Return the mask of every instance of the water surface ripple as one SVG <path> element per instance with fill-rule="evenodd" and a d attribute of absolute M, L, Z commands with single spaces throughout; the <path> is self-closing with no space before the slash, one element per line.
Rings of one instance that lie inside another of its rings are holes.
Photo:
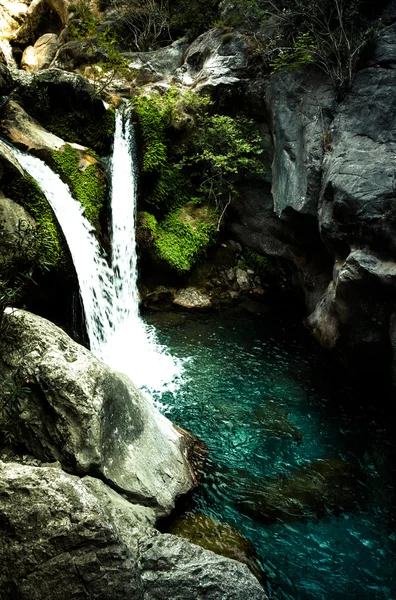
<path fill-rule="evenodd" d="M 192 431 L 209 445 L 210 456 L 201 485 L 193 496 L 191 510 L 203 513 L 237 528 L 252 541 L 259 555 L 270 597 L 300 600 L 343 600 L 347 598 L 396 600 L 395 562 L 396 540 L 393 512 L 394 508 L 395 443 L 388 429 L 389 417 L 369 404 L 378 404 L 376 398 L 365 398 L 342 385 L 340 372 L 314 344 L 301 328 L 292 325 L 282 326 L 270 319 L 237 318 L 217 315 L 192 316 L 157 314 L 148 318 L 156 326 L 159 339 L 176 357 L 192 357 L 185 364 L 186 382 L 174 393 L 164 393 L 160 399 L 166 406 L 166 415 L 179 425 Z"/>

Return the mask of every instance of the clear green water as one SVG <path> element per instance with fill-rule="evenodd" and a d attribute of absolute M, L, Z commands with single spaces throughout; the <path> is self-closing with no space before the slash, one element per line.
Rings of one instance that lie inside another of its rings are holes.
<path fill-rule="evenodd" d="M 391 418 L 377 408 L 379 398 L 363 396 L 346 388 L 337 367 L 330 364 L 302 328 L 291 324 L 281 325 L 275 316 L 261 320 L 238 316 L 157 314 L 147 318 L 157 327 L 159 340 L 176 356 L 185 359 L 185 379 L 178 392 L 162 394 L 163 411 L 168 417 L 206 442 L 209 449 L 209 458 L 201 484 L 193 494 L 192 509 L 238 528 L 255 545 L 265 577 L 267 593 L 273 598 L 292 598 L 296 600 L 396 599 L 396 540 L 394 514 L 396 457 Z"/>

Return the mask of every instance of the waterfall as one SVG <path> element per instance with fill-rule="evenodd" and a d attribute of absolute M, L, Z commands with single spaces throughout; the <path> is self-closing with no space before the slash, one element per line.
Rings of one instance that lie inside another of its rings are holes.
<path fill-rule="evenodd" d="M 158 344 L 154 328 L 146 325 L 139 315 L 137 281 L 137 262 L 135 237 L 136 183 L 137 176 L 135 164 L 133 130 L 128 113 L 119 109 L 117 113 L 113 153 L 111 165 L 112 182 L 111 189 L 112 225 L 112 269 L 107 263 L 92 230 L 92 226 L 84 216 L 82 207 L 71 195 L 69 188 L 45 163 L 38 158 L 22 152 L 10 146 L 11 151 L 28 174 L 36 180 L 54 211 L 69 247 L 77 274 L 91 348 L 97 357 L 113 368 L 128 375 L 137 386 L 157 394 L 174 388 L 183 369 L 181 361 L 170 356 L 165 347 Z"/>
<path fill-rule="evenodd" d="M 7 67 L 10 69 L 18 69 L 18 67 L 15 60 L 13 56 L 12 48 L 10 42 L 4 37 L 0 37 L 0 50 L 2 53 L 6 62 Z"/>
<path fill-rule="evenodd" d="M 101 350 L 113 333 L 113 325 L 112 318 L 114 299 L 113 275 L 104 258 L 99 245 L 92 231 L 92 226 L 83 214 L 83 208 L 72 196 L 68 186 L 43 161 L 36 157 L 20 151 L 10 146 L 11 151 L 25 171 L 36 180 L 52 208 L 67 241 L 76 271 L 84 308 L 87 330 L 92 351 L 101 358 Z"/>
<path fill-rule="evenodd" d="M 149 390 L 159 392 L 172 387 L 182 370 L 181 362 L 169 355 L 164 347 L 158 344 L 154 328 L 146 325 L 139 315 L 139 303 L 137 283 L 138 276 L 135 231 L 135 222 L 137 191 L 137 174 L 134 135 L 129 113 L 121 108 L 117 112 L 111 171 L 112 245 L 112 260 L 115 296 L 112 315 L 113 333 L 102 349 L 104 360 L 111 366 L 128 374 L 136 384 Z"/>

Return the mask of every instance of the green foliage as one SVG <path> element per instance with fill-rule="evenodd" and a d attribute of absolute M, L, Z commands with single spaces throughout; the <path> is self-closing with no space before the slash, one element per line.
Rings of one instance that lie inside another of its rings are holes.
<path fill-rule="evenodd" d="M 214 199 L 217 207 L 222 195 L 234 192 L 233 182 L 236 176 L 246 173 L 260 173 L 263 167 L 260 158 L 262 153 L 261 138 L 255 130 L 253 122 L 242 117 L 234 118 L 228 116 L 208 114 L 212 103 L 207 96 L 201 96 L 191 91 L 184 94 L 172 87 L 163 97 L 156 94 L 137 97 L 134 102 L 144 144 L 142 172 L 154 174 L 156 178 L 147 197 L 148 202 L 158 207 L 165 205 L 169 207 L 179 206 L 191 199 L 193 189 L 198 190 L 198 202 Z"/>
<path fill-rule="evenodd" d="M 154 249 L 157 259 L 164 261 L 173 269 L 180 273 L 188 272 L 192 267 L 205 253 L 208 248 L 215 240 L 217 231 L 216 226 L 218 215 L 215 211 L 210 211 L 195 217 L 189 217 L 189 207 L 172 211 L 159 223 L 153 214 L 145 212 L 141 213 L 141 228 L 150 231 L 154 241 Z M 193 204 L 190 208 L 194 214 Z"/>
<path fill-rule="evenodd" d="M 208 97 L 202 97 L 192 92 L 182 94 L 175 88 L 171 88 L 167 93 L 161 96 L 153 93 L 149 96 L 138 96 L 132 101 L 137 115 L 143 143 L 143 150 L 142 173 L 150 175 L 150 182 L 147 186 L 146 201 L 159 208 L 180 206 L 189 200 L 189 184 L 188 179 L 183 171 L 183 166 L 180 154 L 183 154 L 183 148 L 177 148 L 177 144 L 171 142 L 169 137 L 172 129 L 181 130 L 185 129 L 189 130 L 194 122 L 194 116 L 198 111 L 206 112 L 211 103 Z"/>
<path fill-rule="evenodd" d="M 189 271 L 198 258 L 204 254 L 209 246 L 214 241 L 216 233 L 216 228 L 214 224 L 202 221 L 195 221 L 194 225 L 184 222 L 180 218 L 180 210 L 175 210 L 167 215 L 160 225 L 156 226 L 154 233 L 155 240 L 154 244 L 158 258 L 168 263 L 172 268 L 180 273 Z"/>
<path fill-rule="evenodd" d="M 42 268 L 48 268 L 57 265 L 60 260 L 62 255 L 61 246 L 61 239 L 56 219 L 48 202 L 36 181 L 28 175 L 26 178 L 21 178 L 12 181 L 6 186 L 5 190 L 8 196 L 13 199 L 27 210 L 35 220 L 37 225 L 36 232 L 35 252 L 37 256 L 37 263 Z"/>
<path fill-rule="evenodd" d="M 274 276 L 278 272 L 273 260 L 271 257 L 262 255 L 256 252 L 249 247 L 244 248 L 244 253 L 247 266 L 251 268 L 255 273 L 262 277 L 270 275 Z"/>
<path fill-rule="evenodd" d="M 97 154 L 102 155 L 108 153 L 113 141 L 115 126 L 115 110 L 109 109 L 102 115 L 91 120 L 85 115 L 79 115 L 78 111 L 74 111 L 67 115 L 62 112 L 56 112 L 52 111 L 47 115 L 47 119 L 42 121 L 47 129 L 51 132 L 65 140 L 75 142 L 93 149 Z"/>
<path fill-rule="evenodd" d="M 23 401 L 31 392 L 28 386 L 29 382 L 28 378 L 17 378 L 15 382 L 5 383 L 1 383 L 0 396 L 0 448 L 15 442 L 15 430 L 17 426 L 22 408 Z"/>
<path fill-rule="evenodd" d="M 154 95 L 150 96 L 140 96 L 135 99 L 134 104 L 138 118 L 144 144 L 144 151 L 142 168 L 143 172 L 148 173 L 158 171 L 167 163 L 167 150 L 165 138 L 165 123 L 163 111 L 159 108 L 157 98 Z"/>
<path fill-rule="evenodd" d="M 70 18 L 68 27 L 71 35 L 78 39 L 83 39 L 91 36 L 95 34 L 98 22 L 92 11 L 90 4 L 88 0 L 80 0 L 77 2 L 69 4 L 68 9 L 70 14 Z"/>
<path fill-rule="evenodd" d="M 156 256 L 179 272 L 187 272 L 214 240 L 226 207 L 235 191 L 235 180 L 245 173 L 261 173 L 263 168 L 260 158 L 262 153 L 261 140 L 252 122 L 242 117 L 235 118 L 210 114 L 212 103 L 208 97 L 203 97 L 193 92 L 182 93 L 176 89 L 172 88 L 162 96 L 153 93 L 148 96 L 139 96 L 133 100 L 143 144 L 142 171 L 142 184 L 145 202 L 153 207 L 157 220 L 151 215 L 143 220 L 143 228 L 149 229 L 153 235 Z M 201 208 L 210 204 L 216 208 L 210 220 L 204 216 Z"/>
<path fill-rule="evenodd" d="M 85 209 L 84 213 L 87 218 L 96 229 L 99 225 L 99 215 L 105 199 L 106 187 L 105 183 L 99 172 L 96 164 L 91 165 L 80 171 L 79 164 L 79 154 L 77 150 L 70 145 L 66 145 L 63 152 L 55 151 L 52 153 L 52 157 L 58 168 L 59 172 L 66 176 L 70 185 L 73 195 L 81 204 Z"/>
<path fill-rule="evenodd" d="M 208 30 L 213 24 L 216 18 L 218 10 L 219 0 L 172 0 L 170 3 L 170 29 L 174 36 L 178 36 L 186 35 L 189 39 L 193 39 L 197 37 L 202 33 Z"/>
<path fill-rule="evenodd" d="M 316 58 L 315 54 L 316 48 L 313 42 L 313 37 L 310 33 L 306 32 L 298 35 L 292 47 L 280 49 L 278 54 L 270 63 L 274 73 L 277 73 L 284 70 L 297 70 L 306 65 L 315 62 Z"/>
<path fill-rule="evenodd" d="M 221 38 L 221 42 L 222 44 L 226 44 L 230 42 L 233 38 L 233 34 L 230 32 L 226 32 L 228 33 L 223 34 Z"/>
<path fill-rule="evenodd" d="M 92 56 L 92 61 L 86 64 L 90 66 L 90 80 L 95 89 L 95 93 L 99 95 L 106 90 L 116 76 L 129 77 L 128 61 L 126 61 L 118 49 L 117 39 L 113 31 L 109 28 L 102 30 L 100 19 L 94 15 L 91 9 L 90 4 L 87 0 L 80 0 L 77 2 L 69 5 L 70 18 L 69 23 L 69 30 L 74 39 L 81 40 L 90 40 L 91 44 L 89 49 Z M 104 58 L 101 60 L 96 59 L 100 53 Z M 87 57 L 90 52 L 86 52 Z"/>
<path fill-rule="evenodd" d="M 260 135 L 256 131 L 253 122 L 243 117 L 234 118 L 223 115 L 204 115 L 199 120 L 199 125 L 190 139 L 190 151 L 184 159 L 182 163 L 192 167 L 194 176 L 199 175 L 201 180 L 198 186 L 198 191 L 205 197 L 214 199 L 217 207 L 220 203 L 221 197 L 235 193 L 234 182 L 236 177 L 245 173 L 258 174 L 264 170 L 260 157 L 263 152 Z"/>

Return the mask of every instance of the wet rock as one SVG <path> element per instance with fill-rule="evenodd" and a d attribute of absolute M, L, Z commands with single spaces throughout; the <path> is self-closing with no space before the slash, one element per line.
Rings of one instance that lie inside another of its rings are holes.
<path fill-rule="evenodd" d="M 0 96 L 7 96 L 12 88 L 13 86 L 13 81 L 10 73 L 8 69 L 4 64 L 0 64 Z M 0 109 L 3 104 L 5 99 L 0 97 Z"/>
<path fill-rule="evenodd" d="M 115 488 L 142 504 L 153 507 L 158 515 L 166 514 L 173 508 L 175 497 L 188 491 L 194 484 L 194 478 L 187 457 L 190 441 L 156 410 L 127 377 L 116 373 L 95 358 L 89 351 L 75 343 L 61 330 L 46 320 L 23 311 L 6 314 L 6 336 L 2 339 L 0 372 L 2 381 L 10 381 L 17 372 L 31 388 L 31 393 L 24 395 L 18 420 L 15 425 L 15 440 L 23 443 L 34 456 L 44 461 L 59 460 L 64 468 L 70 472 L 99 475 Z"/>
<path fill-rule="evenodd" d="M 53 59 L 57 50 L 58 44 L 58 35 L 49 33 L 42 36 L 35 42 L 34 46 L 28 46 L 24 51 L 22 56 L 21 67 L 22 68 L 27 71 L 32 72 L 47 68 Z"/>
<path fill-rule="evenodd" d="M 335 457 L 322 459 L 295 470 L 288 476 L 272 480 L 266 486 L 262 485 L 256 489 L 252 486 L 244 492 L 244 499 L 237 505 L 240 511 L 263 523 L 288 522 L 296 520 L 318 518 L 333 514 L 340 514 L 357 510 L 361 501 L 361 490 L 357 481 L 353 476 L 351 467 L 343 461 Z"/>
<path fill-rule="evenodd" d="M 235 273 L 235 275 L 236 281 L 238 285 L 242 290 L 246 290 L 250 288 L 251 286 L 251 282 L 248 273 L 244 270 L 240 268 L 236 268 Z"/>
<path fill-rule="evenodd" d="M 66 598 L 90 597 L 99 600 L 122 599 L 143 600 L 143 593 L 136 558 L 118 536 L 113 524 L 95 497 L 79 478 L 66 474 L 59 469 L 25 466 L 13 463 L 0 462 L 0 558 L 2 566 L 0 572 L 0 597 L 4 600 L 19 598 L 23 600 L 62 600 Z"/>
<path fill-rule="evenodd" d="M 267 98 L 273 117 L 273 134 L 276 140 L 272 170 L 272 192 L 275 212 L 280 216 L 288 207 L 301 214 L 316 216 L 321 184 L 321 171 L 323 158 L 326 150 L 326 135 L 330 135 L 329 131 L 332 112 L 335 107 L 334 91 L 329 80 L 318 71 L 295 73 L 284 73 L 271 79 L 267 92 Z"/>
<path fill-rule="evenodd" d="M 9 100 L 4 108 L 2 116 L 1 127 L 3 134 L 17 146 L 27 151 L 36 150 L 40 150 L 49 153 L 55 150 L 59 150 L 65 143 L 62 139 L 43 128 L 36 120 L 29 116 L 19 104 L 11 100 Z"/>
<path fill-rule="evenodd" d="M 60 135 L 68 141 L 76 142 L 93 149 L 102 155 L 108 152 L 113 141 L 114 125 L 114 114 L 108 113 L 103 102 L 96 93 L 95 88 L 83 77 L 75 73 L 70 73 L 54 68 L 50 68 L 32 74 L 22 70 L 11 72 L 15 88 L 9 98 L 15 101 L 44 127 L 56 135 Z"/>
<path fill-rule="evenodd" d="M 140 546 L 140 559 L 139 563 L 142 570 L 142 576 L 145 600 L 159 600 L 167 598 L 175 600 L 244 600 L 248 598 L 252 600 L 266 600 L 266 596 L 258 582 L 245 565 L 235 561 L 221 557 L 207 550 L 191 544 L 186 540 L 169 534 L 164 534 L 152 538 Z"/>
<path fill-rule="evenodd" d="M 192 287 L 190 287 L 179 290 L 176 294 L 173 301 L 175 304 L 184 308 L 195 309 L 206 308 L 211 306 L 211 301 L 209 296 L 197 289 Z"/>
<path fill-rule="evenodd" d="M 243 537 L 241 533 L 235 528 L 225 524 L 221 523 L 202 513 L 191 513 L 172 520 L 166 528 L 167 532 L 177 536 L 185 538 L 194 544 L 218 554 L 245 564 L 259 580 L 262 574 L 258 565 L 255 550 L 250 541 Z"/>

